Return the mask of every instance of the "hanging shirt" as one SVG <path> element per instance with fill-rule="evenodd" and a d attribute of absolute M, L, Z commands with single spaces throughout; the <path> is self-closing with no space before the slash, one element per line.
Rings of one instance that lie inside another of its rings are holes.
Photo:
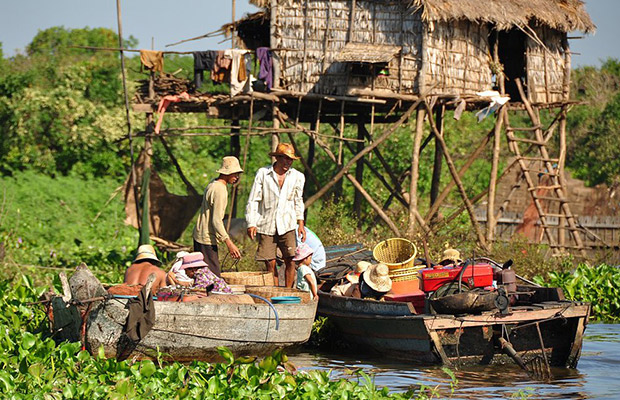
<path fill-rule="evenodd" d="M 306 278 L 306 275 L 313 282 L 316 287 L 317 283 L 316 278 L 314 273 L 310 267 L 305 265 L 300 265 L 297 270 L 296 288 L 303 291 L 310 292 L 312 298 L 314 297 L 312 293 L 310 284 Z"/>
<path fill-rule="evenodd" d="M 285 178 L 282 188 L 279 187 L 277 175 L 272 166 L 258 169 L 249 197 L 246 209 L 246 221 L 248 227 L 256 227 L 258 233 L 268 235 L 281 235 L 297 228 L 297 220 L 304 220 L 303 188 L 305 183 L 305 175 L 291 167 L 285 174 Z"/>
<path fill-rule="evenodd" d="M 211 78 L 214 82 L 218 82 L 222 83 L 227 81 L 230 77 L 230 71 L 232 59 L 230 57 L 230 53 L 226 54 L 225 51 L 220 50 L 216 52 L 216 56 L 211 73 Z"/>
<path fill-rule="evenodd" d="M 249 91 L 249 85 L 247 85 L 248 79 L 246 71 L 245 58 L 244 56 L 249 50 L 231 49 L 229 50 L 225 50 L 225 55 L 231 58 L 230 81 L 230 88 L 231 96 L 234 96 L 239 93 Z"/>
<path fill-rule="evenodd" d="M 197 89 L 201 87 L 204 76 L 204 71 L 211 71 L 214 65 L 217 52 L 212 50 L 208 51 L 199 51 L 193 52 L 194 62 L 194 84 Z"/>
<path fill-rule="evenodd" d="M 163 56 L 163 52 L 159 51 L 147 50 L 140 50 L 140 58 L 142 65 L 146 68 L 155 72 L 163 72 L 163 67 L 164 61 Z"/>
<path fill-rule="evenodd" d="M 258 79 L 263 80 L 269 90 L 273 87 L 273 64 L 271 52 L 269 48 L 265 47 L 260 47 L 256 49 L 256 55 L 258 59 L 260 64 L 260 68 L 259 72 Z"/>

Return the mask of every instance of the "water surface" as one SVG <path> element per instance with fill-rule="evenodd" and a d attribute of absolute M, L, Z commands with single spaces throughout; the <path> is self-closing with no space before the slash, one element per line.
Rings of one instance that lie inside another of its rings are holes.
<path fill-rule="evenodd" d="M 456 390 L 451 399 L 497 399 L 512 398 L 547 399 L 620 399 L 620 324 L 591 324 L 587 328 L 581 357 L 577 369 L 553 368 L 551 380 L 541 381 L 533 379 L 518 367 L 513 365 L 493 366 L 465 367 L 453 370 L 458 382 Z M 290 356 L 291 361 L 301 369 L 320 369 L 331 370 L 333 378 L 359 379 L 356 375 L 351 375 L 350 371 L 359 368 L 374 376 L 375 385 L 386 386 L 395 391 L 403 391 L 423 385 L 438 389 L 440 398 L 450 397 L 452 379 L 439 367 L 420 367 L 359 355 L 348 355 L 329 353 L 301 352 Z"/>

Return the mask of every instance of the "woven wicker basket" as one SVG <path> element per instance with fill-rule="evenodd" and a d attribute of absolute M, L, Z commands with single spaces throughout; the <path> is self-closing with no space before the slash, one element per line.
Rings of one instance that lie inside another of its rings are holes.
<path fill-rule="evenodd" d="M 244 285 L 267 286 L 274 286 L 274 279 L 273 274 L 266 272 L 253 272 L 245 271 L 243 272 L 223 272 L 221 275 L 224 280 L 230 285 Z"/>
<path fill-rule="evenodd" d="M 258 295 L 265 298 L 269 300 L 273 297 L 288 296 L 295 296 L 300 297 L 302 303 L 306 303 L 311 300 L 311 296 L 310 292 L 302 291 L 297 289 L 281 287 L 271 286 L 246 286 L 246 293 Z"/>
<path fill-rule="evenodd" d="M 403 238 L 391 238 L 378 243 L 373 250 L 373 255 L 376 260 L 387 265 L 390 270 L 410 267 L 414 267 L 415 258 L 417 254 L 417 247 L 410 241 Z"/>
<path fill-rule="evenodd" d="M 419 278 L 419 271 L 426 267 L 423 265 L 418 266 L 404 268 L 392 269 L 388 272 L 390 277 L 393 282 L 411 280 Z"/>

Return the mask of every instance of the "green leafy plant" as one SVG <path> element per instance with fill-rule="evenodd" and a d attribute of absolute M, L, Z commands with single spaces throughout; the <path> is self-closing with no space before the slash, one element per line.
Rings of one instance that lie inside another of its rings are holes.
<path fill-rule="evenodd" d="M 579 264 L 575 270 L 571 272 L 549 272 L 545 277 L 537 275 L 534 279 L 536 283 L 546 286 L 562 288 L 566 297 L 571 300 L 590 302 L 592 306 L 592 318 L 599 320 L 613 322 L 620 322 L 620 269 L 603 264 L 593 267 L 586 264 Z"/>

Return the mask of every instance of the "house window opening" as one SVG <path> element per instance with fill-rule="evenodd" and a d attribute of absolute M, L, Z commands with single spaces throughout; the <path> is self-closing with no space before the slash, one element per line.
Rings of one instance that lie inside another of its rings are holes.
<path fill-rule="evenodd" d="M 527 73 L 526 69 L 527 65 L 526 50 L 526 35 L 520 30 L 515 28 L 508 31 L 499 31 L 497 35 L 490 35 L 490 48 L 494 48 L 496 37 L 498 41 L 498 51 L 499 61 L 503 69 L 505 77 L 505 89 L 512 101 L 522 101 L 515 82 L 520 78 L 527 96 Z"/>

